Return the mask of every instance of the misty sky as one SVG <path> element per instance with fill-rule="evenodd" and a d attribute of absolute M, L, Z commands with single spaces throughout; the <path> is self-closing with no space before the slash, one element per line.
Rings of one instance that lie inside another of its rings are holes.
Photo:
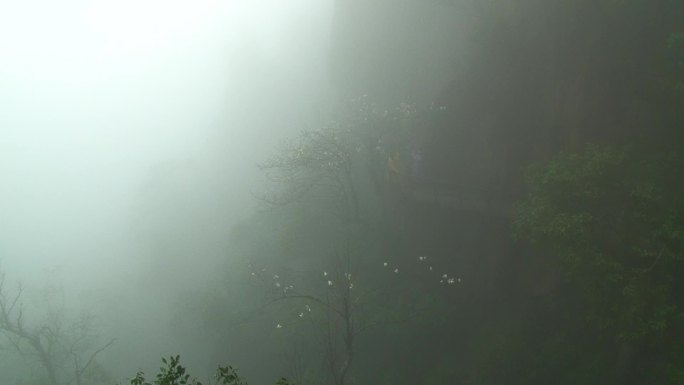
<path fill-rule="evenodd" d="M 240 208 L 251 206 L 250 192 L 257 180 L 255 164 L 263 159 L 278 140 L 309 118 L 305 113 L 322 107 L 321 102 L 328 91 L 325 59 L 331 4 L 322 0 L 221 0 L 41 1 L 3 1 L 0 6 L 0 208 L 0 257 L 4 269 L 17 280 L 40 280 L 57 271 L 76 286 L 85 285 L 114 270 L 125 270 L 130 257 L 131 216 L 144 186 L 164 164 L 185 164 L 188 169 L 178 174 L 195 180 L 178 183 L 201 183 L 206 180 L 218 181 L 220 193 L 230 194 L 228 211 L 241 216 Z"/>

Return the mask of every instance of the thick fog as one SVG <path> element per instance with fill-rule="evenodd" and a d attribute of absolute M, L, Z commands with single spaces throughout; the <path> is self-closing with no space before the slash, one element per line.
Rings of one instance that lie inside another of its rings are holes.
<path fill-rule="evenodd" d="M 229 228 L 256 206 L 252 192 L 259 190 L 262 177 L 256 167 L 277 144 L 326 107 L 330 91 L 326 72 L 331 6 L 330 1 L 199 1 L 44 1 L 4 2 L 0 7 L 0 208 L 0 259 L 10 287 L 20 280 L 29 293 L 49 285 L 60 287 L 74 306 L 87 306 L 118 340 L 111 352 L 128 356 L 121 369 L 132 371 L 157 359 L 163 352 L 142 350 L 146 342 L 162 340 L 170 310 L 164 307 L 178 291 L 199 287 L 210 270 L 228 257 L 222 254 Z M 184 235 L 188 236 L 160 253 L 155 244 Z M 200 241 L 187 233 L 204 234 Z M 180 348 L 170 343 L 169 353 Z M 138 343 L 142 335 L 150 341 Z"/>
<path fill-rule="evenodd" d="M 684 2 L 665 0 L 170 0 L 0 0 L 0 385 L 189 385 L 208 384 L 351 385 L 456 384 L 601 385 L 681 384 L 684 377 L 684 276 L 683 136 L 684 66 Z"/>

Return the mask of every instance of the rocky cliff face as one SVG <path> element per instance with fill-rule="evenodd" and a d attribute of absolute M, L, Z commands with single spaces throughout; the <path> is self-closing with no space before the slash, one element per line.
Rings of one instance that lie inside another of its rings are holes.
<path fill-rule="evenodd" d="M 664 81 L 650 74 L 664 65 L 663 50 L 676 17 L 671 15 L 673 5 L 665 1 L 643 2 L 514 0 L 502 2 L 387 0 L 338 0 L 334 18 L 331 76 L 342 98 L 367 94 L 382 106 L 409 101 L 432 109 L 415 122 L 420 137 L 424 180 L 415 183 L 404 195 L 404 208 L 419 224 L 410 231 L 442 233 L 441 240 L 428 237 L 433 244 L 442 244 L 445 256 L 462 247 L 453 244 L 455 231 L 474 222 L 485 236 L 462 241 L 469 245 L 456 258 L 471 258 L 471 265 L 478 265 L 482 281 L 497 281 L 487 277 L 504 268 L 518 270 L 518 276 L 536 284 L 516 285 L 531 293 L 548 291 L 556 277 L 549 269 L 530 260 L 521 265 L 509 266 L 523 252 L 512 245 L 507 225 L 514 202 L 523 195 L 523 173 L 528 164 L 546 160 L 561 150 L 580 150 L 586 143 L 621 143 L 634 138 L 655 137 L 652 128 L 660 118 L 657 94 Z M 502 245 L 490 250 L 493 243 Z"/>
<path fill-rule="evenodd" d="M 343 99 L 367 94 L 382 104 L 397 104 L 401 102 L 413 102 L 426 105 L 433 100 L 441 88 L 453 78 L 459 61 L 458 56 L 466 42 L 467 15 L 461 8 L 439 0 L 418 1 L 414 0 L 337 0 L 333 20 L 331 60 L 331 77 Z"/>

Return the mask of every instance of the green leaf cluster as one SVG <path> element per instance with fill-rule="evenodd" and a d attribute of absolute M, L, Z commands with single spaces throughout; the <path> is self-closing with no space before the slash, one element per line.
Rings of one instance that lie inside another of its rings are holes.
<path fill-rule="evenodd" d="M 202 383 L 195 378 L 190 376 L 185 367 L 180 364 L 180 355 L 171 356 L 167 359 L 163 357 L 161 360 L 164 365 L 160 367 L 159 372 L 152 383 L 147 381 L 143 372 L 139 371 L 134 378 L 130 380 L 130 385 L 202 385 Z M 216 371 L 215 375 L 216 385 L 247 385 L 247 382 L 240 378 L 236 369 L 231 366 L 219 366 Z M 284 378 L 280 378 L 275 385 L 294 385 Z"/>
<path fill-rule="evenodd" d="M 580 293 L 580 306 L 573 311 L 580 311 L 588 327 L 597 331 L 605 343 L 653 353 L 654 360 L 669 357 L 674 346 L 669 342 L 684 331 L 684 299 L 681 293 L 682 265 L 684 254 L 684 206 L 681 201 L 684 183 L 673 178 L 683 165 L 681 149 L 674 149 L 651 153 L 628 146 L 619 147 L 591 145 L 577 153 L 562 153 L 547 163 L 531 167 L 526 178 L 528 194 L 518 206 L 514 223 L 517 239 L 532 243 L 548 258 L 554 259 L 566 278 L 569 286 Z"/>

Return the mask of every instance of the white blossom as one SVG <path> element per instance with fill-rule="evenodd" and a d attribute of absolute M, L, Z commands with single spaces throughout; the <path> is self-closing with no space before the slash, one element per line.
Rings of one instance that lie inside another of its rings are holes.
<path fill-rule="evenodd" d="M 277 329 L 281 329 L 282 327 L 282 326 L 279 322 L 276 326 Z"/>
<path fill-rule="evenodd" d="M 328 280 L 327 282 L 328 286 L 332 286 L 332 284 L 333 284 L 331 280 Z"/>
<path fill-rule="evenodd" d="M 398 273 L 399 271 L 399 269 L 397 268 L 395 268 L 394 273 Z"/>

